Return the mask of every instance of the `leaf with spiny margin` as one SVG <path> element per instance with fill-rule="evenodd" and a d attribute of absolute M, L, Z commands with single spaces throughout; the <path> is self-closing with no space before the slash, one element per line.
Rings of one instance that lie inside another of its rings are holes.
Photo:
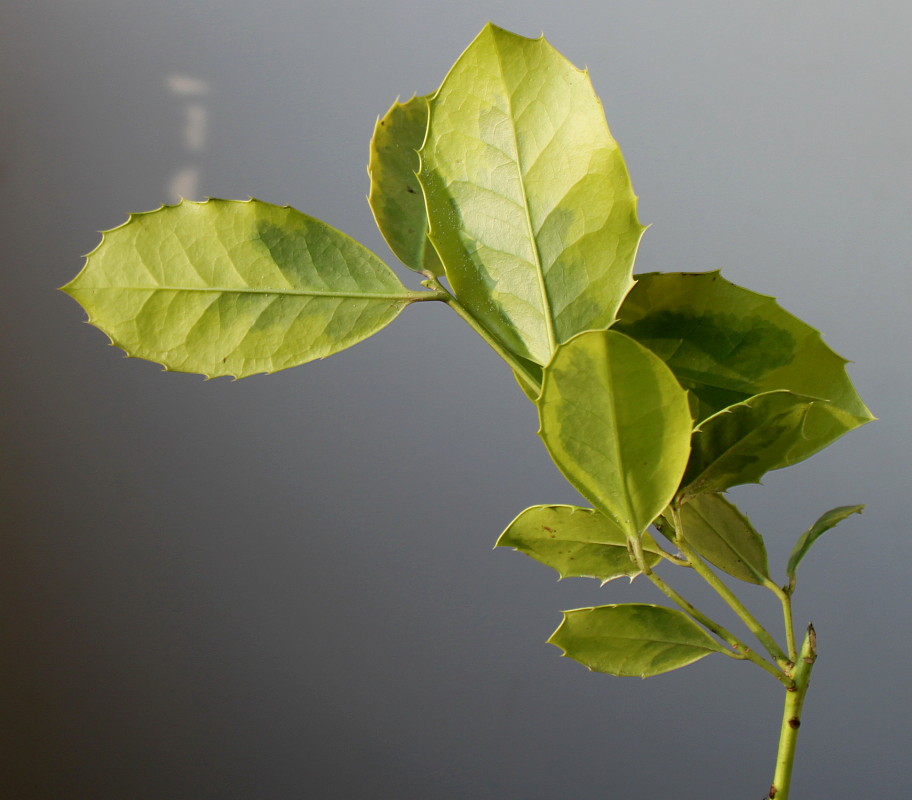
<path fill-rule="evenodd" d="M 763 584 L 769 577 L 768 559 L 763 539 L 750 522 L 735 506 L 720 494 L 711 493 L 697 496 L 681 507 L 679 513 L 684 541 L 711 563 L 735 578 L 755 584 Z M 671 540 L 675 541 L 675 532 L 670 515 L 666 514 L 656 522 L 656 527 Z"/>
<path fill-rule="evenodd" d="M 556 570 L 561 577 L 593 577 L 604 583 L 619 577 L 634 577 L 640 574 L 640 569 L 630 556 L 627 539 L 622 529 L 612 520 L 597 510 L 565 505 L 540 505 L 526 509 L 513 520 L 497 541 L 496 547 L 511 547 Z M 652 568 L 661 560 L 661 550 L 649 534 L 643 534 L 643 549 L 647 564 Z"/>
<path fill-rule="evenodd" d="M 428 221 L 424 197 L 417 175 L 420 164 L 417 152 L 424 141 L 428 122 L 428 105 L 426 96 L 416 96 L 404 103 L 395 102 L 383 118 L 378 119 L 371 142 L 368 172 L 371 180 L 368 201 L 379 229 L 390 248 L 405 265 L 416 271 L 440 275 L 443 269 L 436 252 L 427 235 Z"/>
<path fill-rule="evenodd" d="M 539 399 L 540 434 L 552 458 L 569 482 L 598 509 L 618 524 L 628 538 L 638 537 L 669 503 L 675 493 L 687 464 L 692 426 L 687 395 L 663 361 L 646 348 L 625 335 L 612 331 L 594 331 L 581 334 L 559 348 L 545 371 L 542 393 Z"/>
<path fill-rule="evenodd" d="M 549 362 L 556 346 L 583 331 L 609 327 L 631 283 L 633 261 L 644 228 L 637 219 L 635 197 L 619 147 L 609 132 L 602 107 L 585 72 L 577 69 L 542 38 L 528 39 L 488 24 L 453 66 L 439 90 L 431 96 L 428 134 L 420 153 L 420 178 L 426 198 L 432 240 L 443 263 L 449 283 L 465 308 L 508 349 L 543 366 Z"/>
<path fill-rule="evenodd" d="M 617 676 L 648 677 L 685 666 L 715 652 L 723 652 L 723 648 L 701 628 L 679 611 L 649 604 L 618 604 L 564 611 L 564 620 L 548 641 L 562 649 L 564 654 L 592 670 Z"/>
<path fill-rule="evenodd" d="M 837 507 L 825 512 L 796 542 L 789 559 L 786 572 L 790 585 L 794 585 L 797 567 L 817 539 L 823 534 L 853 514 L 861 514 L 865 507 L 863 504 Z"/>
<path fill-rule="evenodd" d="M 642 343 L 666 361 L 679 380 L 699 401 L 698 421 L 756 395 L 781 389 L 827 401 L 835 412 L 822 405 L 815 408 L 805 428 L 813 433 L 814 442 L 808 449 L 819 450 L 849 430 L 874 419 L 857 394 L 845 370 L 846 362 L 822 341 L 819 332 L 780 307 L 775 299 L 732 284 L 717 271 L 702 273 L 637 274 L 637 283 L 623 302 L 615 328 Z"/>
<path fill-rule="evenodd" d="M 759 483 L 765 473 L 797 463 L 822 447 L 813 435 L 814 408 L 824 405 L 833 416 L 844 416 L 844 412 L 823 401 L 785 391 L 777 391 L 758 395 L 721 411 L 700 423 L 694 432 L 690 458 L 678 497 L 683 503 L 702 493 L 724 491 L 732 486 L 749 483 Z"/>
<path fill-rule="evenodd" d="M 157 362 L 169 370 L 240 377 L 283 369 L 326 356 L 362 341 L 388 324 L 419 293 L 409 292 L 382 261 L 346 235 L 293 209 L 255 201 L 208 200 L 200 203 L 186 201 L 149 212 L 131 215 L 127 222 L 105 234 L 77 277 L 62 289 L 83 305 L 91 321 L 129 355 Z"/>

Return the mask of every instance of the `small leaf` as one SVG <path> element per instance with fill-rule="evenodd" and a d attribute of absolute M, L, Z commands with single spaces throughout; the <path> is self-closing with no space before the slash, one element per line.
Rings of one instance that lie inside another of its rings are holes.
<path fill-rule="evenodd" d="M 848 505 L 834 508 L 824 513 L 796 542 L 789 559 L 786 570 L 790 583 L 794 584 L 797 567 L 817 539 L 823 534 L 853 514 L 862 513 L 865 505 Z"/>
<path fill-rule="evenodd" d="M 463 306 L 508 349 L 543 366 L 548 363 L 556 346 L 582 331 L 609 327 L 631 283 L 633 261 L 643 229 L 637 218 L 635 197 L 620 150 L 609 131 L 601 105 L 585 72 L 578 70 L 542 38 L 530 40 L 488 24 L 457 61 L 437 93 L 431 96 L 428 134 L 421 150 L 420 180 L 425 191 L 432 240 L 444 264 L 448 280 Z"/>
<path fill-rule="evenodd" d="M 548 641 L 562 649 L 566 655 L 592 670 L 618 676 L 648 677 L 688 665 L 714 652 L 722 652 L 723 648 L 702 629 L 681 612 L 664 607 L 645 604 L 619 604 L 580 609 L 564 612 L 564 620 Z"/>
<path fill-rule="evenodd" d="M 698 421 L 753 396 L 780 389 L 826 401 L 843 414 L 829 415 L 822 406 L 814 435 L 821 448 L 850 429 L 873 419 L 844 371 L 846 362 L 823 342 L 818 331 L 781 308 L 773 298 L 750 291 L 724 280 L 719 272 L 638 275 L 636 284 L 622 304 L 616 329 L 636 339 L 664 359 L 680 381 L 700 402 Z"/>
<path fill-rule="evenodd" d="M 578 491 L 619 526 L 628 538 L 639 536 L 669 503 L 678 485 L 688 459 L 692 423 L 687 396 L 665 364 L 657 356 L 628 337 L 612 331 L 595 331 L 581 334 L 559 348 L 551 364 L 546 368 L 542 393 L 538 403 L 542 438 L 555 464 Z"/>
<path fill-rule="evenodd" d="M 719 494 L 701 494 L 681 507 L 679 513 L 684 541 L 711 563 L 737 579 L 760 585 L 769 577 L 769 570 L 766 549 L 762 538 L 749 521 L 735 506 Z M 667 526 L 670 521 L 667 515 L 662 522 Z"/>
<path fill-rule="evenodd" d="M 613 521 L 596 510 L 565 505 L 543 506 L 527 508 L 510 524 L 498 540 L 496 546 L 513 548 L 556 570 L 562 578 L 577 576 L 597 578 L 603 583 L 619 577 L 634 577 L 641 572 L 630 556 L 625 533 Z M 643 535 L 643 547 L 647 562 L 651 568 L 661 560 L 660 549 L 648 533 Z"/>
<path fill-rule="evenodd" d="M 791 465 L 810 455 L 811 444 L 818 443 L 808 431 L 814 407 L 830 404 L 786 391 L 779 391 L 759 395 L 732 406 L 703 421 L 694 432 L 692 450 L 679 497 L 683 503 L 702 493 L 723 491 L 733 486 L 748 483 L 758 483 L 766 472 Z M 830 406 L 829 411 L 838 414 L 843 413 Z"/>
<path fill-rule="evenodd" d="M 260 372 L 271 372 L 330 355 L 363 340 L 388 324 L 418 294 L 407 291 L 391 270 L 367 249 L 338 231 L 291 208 L 255 201 L 210 200 L 200 203 L 186 201 L 151 212 L 132 215 L 124 225 L 104 233 L 103 240 L 89 256 L 81 273 L 63 289 L 84 307 L 91 323 L 103 330 L 126 354 L 160 363 L 170 370 L 241 377 Z"/>
<path fill-rule="evenodd" d="M 424 140 L 428 122 L 427 97 L 415 96 L 405 103 L 395 102 L 383 118 L 378 119 L 371 143 L 368 171 L 371 182 L 368 200 L 379 229 L 390 248 L 405 265 L 416 271 L 441 275 L 443 270 L 436 252 L 427 236 L 428 222 L 424 196 L 417 174 L 420 164 L 417 152 Z"/>

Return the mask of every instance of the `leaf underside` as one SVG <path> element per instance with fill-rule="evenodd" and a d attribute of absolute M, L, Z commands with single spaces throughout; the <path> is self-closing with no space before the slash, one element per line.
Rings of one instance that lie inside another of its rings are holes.
<path fill-rule="evenodd" d="M 548 641 L 562 649 L 564 654 L 594 671 L 620 676 L 648 677 L 685 666 L 722 649 L 716 641 L 681 612 L 663 607 L 645 604 L 619 604 L 580 609 L 564 612 L 564 620 Z"/>
<path fill-rule="evenodd" d="M 834 508 L 824 513 L 796 542 L 789 559 L 786 572 L 790 582 L 794 581 L 797 568 L 800 562 L 806 555 L 816 540 L 823 534 L 853 514 L 861 514 L 865 505 L 849 505 Z"/>
<path fill-rule="evenodd" d="M 498 540 L 496 546 L 511 547 L 556 570 L 561 577 L 592 577 L 605 582 L 621 577 L 634 577 L 641 572 L 631 558 L 625 533 L 613 520 L 593 509 L 562 505 L 549 506 L 544 505 L 527 508 L 510 524 Z M 648 533 L 643 535 L 643 549 L 647 563 L 651 568 L 661 560 L 660 549 Z"/>
<path fill-rule="evenodd" d="M 578 70 L 543 39 L 530 40 L 488 24 L 459 59 L 436 94 L 431 97 L 428 135 L 420 152 L 420 179 L 425 193 L 432 240 L 445 267 L 447 277 L 461 303 L 509 350 L 541 365 L 547 364 L 556 346 L 580 332 L 608 327 L 630 286 L 633 261 L 643 229 L 636 216 L 636 201 L 621 153 L 608 128 L 601 105 L 585 72 Z"/>
<path fill-rule="evenodd" d="M 417 175 L 420 164 L 417 152 L 424 141 L 428 123 L 428 103 L 426 97 L 416 96 L 404 103 L 395 102 L 383 118 L 378 119 L 371 142 L 368 170 L 371 182 L 368 200 L 377 224 L 389 247 L 404 264 L 415 271 L 440 275 L 444 271 L 438 257 L 427 235 L 428 223 L 424 197 Z"/>
<path fill-rule="evenodd" d="M 78 276 L 63 289 L 83 306 L 92 322 L 130 355 L 157 362 L 169 370 L 240 377 L 283 369 L 337 352 L 372 335 L 394 319 L 412 297 L 391 270 L 364 247 L 338 231 L 295 210 L 255 201 L 210 200 L 200 203 L 186 201 L 154 211 L 132 215 L 126 223 L 106 233 Z"/>
<path fill-rule="evenodd" d="M 692 425 L 687 396 L 665 364 L 651 352 L 625 335 L 611 331 L 595 331 L 582 334 L 560 347 L 545 373 L 543 390 L 539 400 L 540 434 L 553 460 L 572 485 L 597 508 L 618 524 L 628 538 L 639 536 L 664 509 L 675 493 L 687 463 Z"/>
<path fill-rule="evenodd" d="M 708 561 L 735 578 L 755 584 L 762 584 L 769 576 L 768 559 L 763 539 L 750 522 L 733 504 L 720 494 L 701 494 L 682 506 L 679 512 L 684 540 Z M 656 524 L 662 532 L 674 539 L 675 531 L 668 516 Z"/>

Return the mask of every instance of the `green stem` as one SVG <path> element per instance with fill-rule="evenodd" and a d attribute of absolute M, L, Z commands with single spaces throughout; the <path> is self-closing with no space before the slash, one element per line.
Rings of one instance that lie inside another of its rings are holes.
<path fill-rule="evenodd" d="M 750 661 L 766 671 L 788 687 L 792 685 L 792 681 L 782 670 L 759 656 L 749 647 L 720 624 L 710 618 L 686 600 L 675 590 L 654 573 L 646 561 L 640 539 L 629 540 L 634 560 L 640 570 L 653 584 L 686 613 L 713 633 L 732 648 L 736 652 L 727 654 L 737 658 Z"/>
<path fill-rule="evenodd" d="M 743 621 L 745 625 L 763 645 L 780 667 L 786 668 L 793 662 L 773 638 L 741 601 L 715 574 L 695 551 L 687 543 L 684 536 L 679 511 L 673 503 L 671 509 L 676 537 L 675 544 L 688 559 L 694 569 Z"/>
<path fill-rule="evenodd" d="M 443 300 L 511 367 L 518 378 L 536 394 L 541 394 L 541 384 L 518 359 L 492 336 L 439 281 L 436 277 L 432 276 L 427 280 L 421 283 L 434 291 L 435 295 L 433 299 Z"/>
<path fill-rule="evenodd" d="M 808 630 L 797 659 L 792 676 L 794 683 L 793 689 L 787 690 L 774 778 L 767 797 L 777 800 L 788 800 L 798 734 L 801 721 L 801 713 L 809 682 L 810 674 L 817 657 L 815 632 L 813 626 L 809 625 Z"/>
<path fill-rule="evenodd" d="M 793 620 L 791 601 L 791 596 L 784 590 L 768 579 L 766 579 L 763 584 L 778 597 L 782 606 L 783 618 L 788 650 L 789 650 L 789 660 L 794 664 L 797 660 L 797 651 Z"/>

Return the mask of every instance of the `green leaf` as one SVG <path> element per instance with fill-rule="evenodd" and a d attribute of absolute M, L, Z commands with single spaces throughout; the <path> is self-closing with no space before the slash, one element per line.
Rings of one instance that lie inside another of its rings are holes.
<path fill-rule="evenodd" d="M 564 505 L 549 506 L 543 505 L 526 509 L 509 525 L 497 542 L 497 547 L 511 547 L 556 570 L 562 578 L 578 576 L 597 578 L 603 583 L 622 576 L 633 578 L 641 572 L 631 558 L 625 533 L 610 519 L 596 510 Z M 647 562 L 651 568 L 661 560 L 660 549 L 648 533 L 643 535 L 643 547 Z"/>
<path fill-rule="evenodd" d="M 694 498 L 680 508 L 679 513 L 684 540 L 708 561 L 735 578 L 755 584 L 762 584 L 769 576 L 768 559 L 763 539 L 750 522 L 735 506 L 719 494 L 704 494 Z M 674 536 L 674 528 L 667 514 L 657 526 L 667 535 Z"/>
<path fill-rule="evenodd" d="M 714 652 L 722 652 L 723 648 L 702 629 L 681 612 L 664 607 L 645 604 L 619 604 L 580 609 L 564 612 L 564 620 L 548 641 L 562 649 L 566 655 L 592 670 L 618 676 L 648 677 L 688 665 Z"/>
<path fill-rule="evenodd" d="M 848 505 L 834 508 L 824 513 L 798 540 L 793 549 L 788 562 L 786 571 L 790 584 L 794 584 L 797 567 L 817 539 L 824 533 L 831 529 L 851 515 L 863 513 L 864 505 Z"/>
<path fill-rule="evenodd" d="M 665 364 L 657 356 L 628 337 L 612 331 L 595 331 L 581 334 L 559 348 L 545 372 L 541 397 L 537 400 L 540 418 L 540 434 L 553 460 L 572 485 L 597 508 L 618 524 L 628 538 L 639 536 L 669 503 L 677 488 L 688 459 L 692 423 L 686 394 Z"/>
<path fill-rule="evenodd" d="M 421 173 L 431 226 L 430 236 L 444 264 L 447 277 L 461 303 L 508 349 L 543 366 L 548 363 L 557 345 L 586 330 L 609 327 L 630 284 L 634 258 L 644 228 L 637 219 L 635 198 L 619 147 L 610 134 L 601 105 L 586 73 L 575 68 L 542 38 L 530 40 L 488 24 L 458 60 L 435 95 L 430 98 L 429 132 L 420 153 Z"/>
<path fill-rule="evenodd" d="M 748 483 L 759 483 L 765 473 L 797 463 L 823 446 L 813 431 L 814 409 L 821 405 L 828 406 L 828 413 L 843 414 L 830 404 L 786 391 L 762 394 L 728 408 L 703 421 L 694 432 L 691 454 L 679 496 L 684 502 L 702 493 L 723 491 L 733 486 Z"/>
<path fill-rule="evenodd" d="M 415 96 L 405 103 L 395 102 L 383 118 L 378 119 L 371 143 L 368 170 L 371 182 L 368 200 L 379 229 L 390 248 L 405 265 L 416 271 L 440 275 L 443 270 L 436 252 L 427 237 L 428 223 L 424 197 L 417 175 L 420 164 L 417 152 L 424 140 L 428 122 L 427 97 Z"/>
<path fill-rule="evenodd" d="M 853 388 L 845 370 L 846 360 L 834 353 L 822 340 L 818 331 L 782 309 L 774 299 L 734 285 L 721 277 L 719 272 L 640 275 L 620 310 L 616 328 L 650 348 L 666 361 L 681 383 L 699 399 L 700 420 L 751 397 L 779 389 L 827 401 L 840 413 L 830 414 L 822 407 L 814 412 L 814 435 L 822 447 L 852 428 L 874 419 Z"/>
<path fill-rule="evenodd" d="M 386 326 L 408 304 L 424 293 L 409 292 L 387 266 L 369 251 L 340 232 L 289 207 L 280 207 L 254 200 L 234 201 L 212 199 L 201 203 L 186 201 L 154 211 L 131 215 L 126 223 L 105 233 L 99 246 L 89 255 L 81 273 L 63 289 L 84 307 L 90 320 L 130 355 L 159 363 L 169 370 L 241 377 L 260 372 L 272 372 L 329 355 L 361 341 Z"/>

